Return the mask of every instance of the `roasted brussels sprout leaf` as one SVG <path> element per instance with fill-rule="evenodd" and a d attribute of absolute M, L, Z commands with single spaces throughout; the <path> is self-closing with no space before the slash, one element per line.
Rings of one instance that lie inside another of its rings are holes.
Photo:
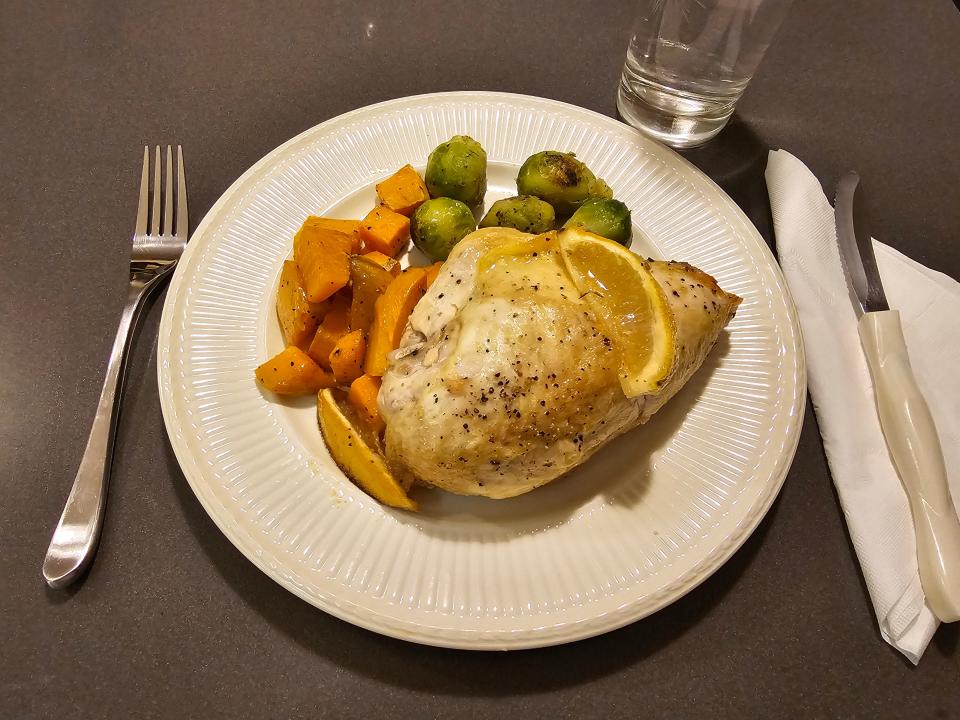
<path fill-rule="evenodd" d="M 445 260 L 456 243 L 475 229 L 475 220 L 471 210 L 464 202 L 446 197 L 430 199 L 418 207 L 411 219 L 411 235 L 415 246 L 434 261 Z"/>
<path fill-rule="evenodd" d="M 479 228 L 494 227 L 507 227 L 516 229 L 523 232 L 538 234 L 552 229 L 555 221 L 555 213 L 553 207 L 548 203 L 534 196 L 526 195 L 497 200 L 479 223 Z"/>
<path fill-rule="evenodd" d="M 436 147 L 429 156 L 424 178 L 431 198 L 445 197 L 460 201 L 471 207 L 479 206 L 483 201 L 486 192 L 487 180 L 486 174 L 487 160 L 486 152 L 478 142 L 469 136 L 458 135 Z"/>
<path fill-rule="evenodd" d="M 521 166 L 517 179 L 517 186 L 519 195 L 533 195 L 551 204 L 558 215 L 570 215 L 587 199 L 593 197 L 612 198 L 612 191 L 604 181 L 596 177 L 591 170 L 572 153 L 566 153 L 555 151 L 543 151 L 530 156 Z"/>
<path fill-rule="evenodd" d="M 632 224 L 630 210 L 625 204 L 615 199 L 601 198 L 593 198 L 585 201 L 575 213 L 564 223 L 564 228 L 579 228 L 629 247 L 632 235 Z"/>

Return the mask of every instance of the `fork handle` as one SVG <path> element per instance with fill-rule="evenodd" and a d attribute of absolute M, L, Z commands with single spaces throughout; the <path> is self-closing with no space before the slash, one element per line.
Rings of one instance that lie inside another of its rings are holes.
<path fill-rule="evenodd" d="M 47 584 L 56 589 L 67 587 L 80 577 L 89 565 L 96 551 L 103 519 L 124 377 L 127 365 L 128 351 L 146 298 L 164 276 L 165 272 L 146 281 L 131 280 L 125 305 L 111 352 L 107 371 L 96 412 L 79 469 L 44 560 L 43 574 Z"/>

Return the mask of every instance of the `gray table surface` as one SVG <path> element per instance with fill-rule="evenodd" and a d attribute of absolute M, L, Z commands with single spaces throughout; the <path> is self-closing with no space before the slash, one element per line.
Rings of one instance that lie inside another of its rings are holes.
<path fill-rule="evenodd" d="M 142 144 L 180 142 L 185 147 L 194 224 L 238 175 L 274 146 L 322 120 L 370 103 L 411 94 L 458 89 L 491 89 L 546 96 L 610 114 L 632 13 L 632 2 L 341 2 L 7 2 L 0 7 L 0 450 L 0 569 L 0 718 L 195 717 L 497 717 L 960 717 L 956 626 L 941 627 L 917 669 L 881 641 L 831 484 L 815 420 L 808 410 L 797 456 L 779 500 L 747 544 L 707 582 L 671 607 L 620 631 L 564 647 L 507 654 L 479 654 L 422 647 L 374 635 L 316 611 L 263 576 L 219 533 L 192 495 L 167 444 L 156 391 L 155 356 L 159 303 L 152 306 L 133 356 L 102 543 L 95 565 L 80 588 L 65 594 L 46 590 L 39 566 L 82 452 L 122 299 Z M 876 235 L 934 268 L 960 277 L 960 125 L 960 14 L 949 0 L 803 0 L 793 9 L 728 128 L 714 144 L 687 155 L 728 191 L 770 240 L 770 219 L 762 173 L 768 147 L 783 147 L 801 157 L 830 189 L 842 169 L 858 167 L 875 202 Z"/>

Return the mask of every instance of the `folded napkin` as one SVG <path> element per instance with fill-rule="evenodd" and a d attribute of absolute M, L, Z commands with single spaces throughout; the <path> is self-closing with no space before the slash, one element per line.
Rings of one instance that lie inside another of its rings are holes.
<path fill-rule="evenodd" d="M 917 664 L 939 623 L 926 604 L 918 573 L 914 531 L 907 498 L 888 452 L 877 415 L 869 371 L 860 343 L 856 318 L 845 283 L 836 240 L 833 209 L 816 178 L 802 162 L 783 150 L 770 152 L 766 174 L 780 263 L 798 309 L 806 354 L 810 390 L 829 465 L 883 638 Z M 930 407 L 943 447 L 952 497 L 960 500 L 960 377 L 956 372 L 956 359 L 960 354 L 960 284 L 949 277 L 919 264 L 874 239 L 877 262 L 890 307 L 899 310 L 912 366 L 920 387 Z"/>

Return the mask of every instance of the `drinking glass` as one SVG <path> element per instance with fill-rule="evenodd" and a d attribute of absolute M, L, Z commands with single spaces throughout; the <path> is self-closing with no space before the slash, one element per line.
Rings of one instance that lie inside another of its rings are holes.
<path fill-rule="evenodd" d="M 686 148 L 703 144 L 721 131 L 766 51 L 792 0 L 639 0 L 637 14 L 618 92 L 617 104 L 621 116 L 631 125 L 673 147 Z"/>

